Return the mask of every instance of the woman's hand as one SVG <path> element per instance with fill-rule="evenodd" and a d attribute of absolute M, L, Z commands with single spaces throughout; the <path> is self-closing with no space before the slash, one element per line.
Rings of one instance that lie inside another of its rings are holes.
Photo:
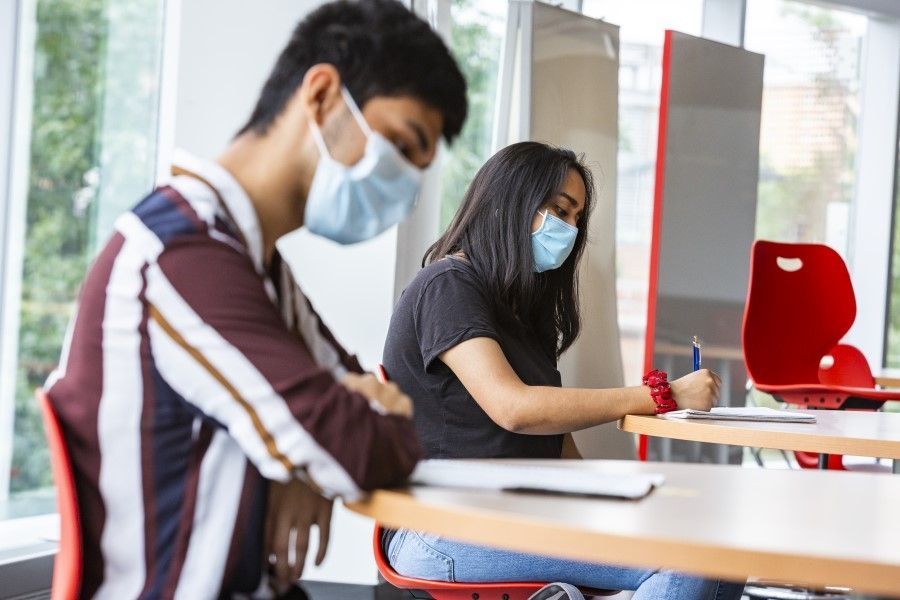
<path fill-rule="evenodd" d="M 720 378 L 713 372 L 707 369 L 700 369 L 669 383 L 672 395 L 679 409 L 691 409 L 708 411 L 717 404 L 720 396 Z"/>
<path fill-rule="evenodd" d="M 387 413 L 399 415 L 410 418 L 413 412 L 411 399 L 403 393 L 397 385 L 391 382 L 382 383 L 372 374 L 361 375 L 353 373 L 349 373 L 340 381 L 345 387 L 364 396 L 373 404 Z"/>
<path fill-rule="evenodd" d="M 326 554 L 329 539 L 333 500 L 322 497 L 308 484 L 298 479 L 294 479 L 287 483 L 270 482 L 265 532 L 265 542 L 266 554 L 273 569 L 276 582 L 283 587 L 293 586 L 302 574 L 309 544 L 311 528 L 314 524 L 318 530 L 318 548 L 315 565 L 321 564 Z"/>

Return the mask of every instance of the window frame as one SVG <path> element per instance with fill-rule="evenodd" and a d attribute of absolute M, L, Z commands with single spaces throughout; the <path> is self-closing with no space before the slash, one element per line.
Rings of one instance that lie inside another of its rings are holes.
<path fill-rule="evenodd" d="M 898 110 L 900 106 L 900 19 L 882 19 L 869 16 L 862 56 L 861 101 L 854 196 L 850 219 L 849 267 L 857 297 L 857 317 L 847 337 L 848 341 L 861 349 L 876 373 L 885 367 L 887 356 L 887 333 L 890 327 L 891 259 L 897 154 Z"/>
<path fill-rule="evenodd" d="M 9 483 L 13 444 L 15 405 L 15 377 L 7 375 L 14 373 L 18 333 L 18 320 L 21 268 L 12 269 L 12 265 L 20 264 L 24 245 L 25 202 L 27 186 L 31 123 L 30 111 L 19 120 L 15 118 L 18 107 L 31 105 L 33 53 L 22 49 L 34 46 L 36 0 L 14 0 L 0 4 L 0 88 L 10 92 L 0 97 L 0 139 L 6 160 L 0 162 L 0 341 L 0 417 L 0 505 L 5 504 L 9 495 Z M 17 539 L 16 545 L 0 550 L 0 581 L 9 582 L 12 588 L 6 591 L 21 596 L 46 591 L 50 586 L 53 561 L 57 546 L 53 539 L 58 533 L 59 514 L 52 513 L 33 517 L 0 519 L 0 540 Z"/>
<path fill-rule="evenodd" d="M 7 83 L 10 94 L 0 101 L 0 133 L 6 130 L 6 136 L 0 136 L 0 143 L 7 143 L 7 162 L 0 165 L 0 213 L 4 217 L 0 222 L 0 504 L 5 504 L 9 496 L 9 485 L 13 448 L 15 405 L 15 375 L 18 338 L 22 266 L 25 238 L 24 230 L 30 151 L 31 113 L 27 110 L 20 120 L 15 117 L 19 107 L 31 105 L 33 52 L 23 51 L 23 48 L 33 47 L 35 38 L 35 20 L 37 0 L 14 0 L 2 8 L 3 13 L 1 37 L 9 40 L 0 49 L 0 81 Z"/>
<path fill-rule="evenodd" d="M 0 144 L 4 144 L 0 156 L 5 156 L 6 160 L 0 162 L 0 340 L 7 339 L 4 335 L 4 297 L 6 265 L 6 240 L 9 227 L 9 176 L 11 172 L 12 152 L 13 147 L 12 136 L 14 99 L 16 90 L 15 85 L 15 70 L 17 43 L 17 32 L 19 0 L 0 5 L 0 73 L 0 89 L 8 89 L 10 93 L 0 96 Z M 3 401 L 2 386 L 0 386 L 0 503 L 4 502 L 8 494 L 9 467 L 11 460 L 12 414 Z M 0 344 L 0 375 L 4 372 L 3 365 L 3 348 Z"/>

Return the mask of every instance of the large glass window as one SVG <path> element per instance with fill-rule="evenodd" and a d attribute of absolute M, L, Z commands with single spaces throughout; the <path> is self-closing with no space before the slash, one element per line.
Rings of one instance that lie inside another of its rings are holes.
<path fill-rule="evenodd" d="M 895 176 L 895 197 L 890 282 L 889 280 L 890 291 L 888 309 L 888 319 L 886 339 L 885 365 L 890 368 L 900 369 L 900 131 L 898 131 L 898 139 L 897 158 Z M 900 409 L 900 402 L 896 408 Z"/>
<path fill-rule="evenodd" d="M 496 90 L 501 52 L 506 23 L 507 2 L 498 0 L 487 2 L 477 2 L 473 0 L 452 0 L 451 13 L 450 48 L 456 58 L 467 81 L 469 109 L 467 119 L 460 136 L 450 148 L 444 163 L 441 182 L 441 195 L 440 232 L 446 229 L 475 173 L 490 156 Z"/>
<path fill-rule="evenodd" d="M 780 241 L 826 243 L 847 257 L 849 215 L 853 195 L 859 102 L 861 46 L 866 27 L 866 18 L 860 15 L 790 0 L 751 0 L 747 6 L 746 48 L 766 54 L 760 145 L 760 175 L 757 220 L 757 237 Z"/>
<path fill-rule="evenodd" d="M 20 207 L 25 221 L 8 224 L 10 230 L 24 226 L 24 234 L 8 236 L 19 248 L 0 248 L 10 256 L 22 256 L 19 264 L 6 264 L 8 286 L 4 287 L 3 307 L 15 328 L 4 333 L 3 347 L 8 372 L 0 373 L 0 411 L 14 414 L 12 440 L 0 436 L 0 444 L 12 444 L 0 452 L 10 463 L 0 465 L 10 475 L 0 479 L 0 519 L 54 511 L 48 454 L 40 416 L 33 394 L 57 363 L 66 325 L 74 310 L 76 294 L 89 262 L 108 236 L 115 216 L 133 203 L 151 187 L 154 177 L 164 0 L 36 0 L 34 48 L 18 48 L 33 60 L 31 105 L 19 107 L 16 122 L 30 122 L 30 148 L 15 149 L 29 154 L 25 197 L 9 199 Z"/>
<path fill-rule="evenodd" d="M 623 364 L 626 385 L 639 385 L 642 373 L 647 309 L 652 212 L 653 208 L 658 119 L 662 73 L 662 49 L 665 29 L 671 29 L 694 35 L 701 34 L 703 0 L 684 0 L 676 3 L 668 0 L 635 0 L 628 2 L 613 0 L 584 0 L 583 11 L 586 15 L 620 25 L 619 124 L 616 245 L 617 267 L 617 295 Z"/>

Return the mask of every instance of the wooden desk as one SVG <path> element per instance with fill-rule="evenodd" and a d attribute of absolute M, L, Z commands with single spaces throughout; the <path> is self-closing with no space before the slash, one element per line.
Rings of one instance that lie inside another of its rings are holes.
<path fill-rule="evenodd" d="M 350 509 L 392 527 L 418 529 L 464 541 L 569 558 L 634 566 L 669 568 L 711 577 L 739 580 L 752 576 L 775 580 L 791 580 L 817 586 L 845 585 L 866 593 L 900 595 L 900 478 L 863 473 L 745 469 L 733 466 L 584 460 L 551 462 L 571 468 L 575 477 L 582 468 L 618 473 L 662 472 L 667 482 L 642 501 L 608 500 L 440 488 L 377 491 L 366 501 L 347 505 Z"/>
<path fill-rule="evenodd" d="M 833 454 L 844 454 L 894 459 L 895 473 L 900 466 L 900 413 L 856 411 L 815 410 L 816 424 L 706 420 L 677 420 L 654 416 L 628 415 L 618 423 L 622 431 L 659 437 L 754 447 Z"/>
<path fill-rule="evenodd" d="M 900 369 L 883 369 L 875 378 L 877 384 L 882 387 L 887 388 L 900 388 Z"/>
<path fill-rule="evenodd" d="M 720 387 L 722 394 L 720 401 L 721 406 L 732 406 L 731 396 L 732 382 L 730 363 L 735 362 L 743 363 L 744 359 L 741 347 L 702 345 L 701 360 L 703 366 L 717 372 L 723 382 Z M 657 342 L 654 346 L 654 353 L 662 356 L 662 370 L 670 374 L 674 374 L 674 357 L 692 357 L 693 349 L 690 344 L 677 344 L 669 342 Z M 661 459 L 667 463 L 671 457 L 671 438 L 663 438 L 660 448 Z M 722 445 L 718 450 L 717 463 L 728 464 L 728 448 Z M 695 458 L 699 458 L 699 448 L 697 448 Z"/>

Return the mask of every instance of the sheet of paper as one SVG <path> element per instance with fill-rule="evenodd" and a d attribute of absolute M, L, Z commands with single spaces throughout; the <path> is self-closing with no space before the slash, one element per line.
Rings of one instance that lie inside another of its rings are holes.
<path fill-rule="evenodd" d="M 488 463 L 466 460 L 433 459 L 420 462 L 411 476 L 411 482 L 420 485 L 500 490 L 514 490 L 635 499 L 642 498 L 664 482 L 663 474 L 618 474 L 602 473 L 591 470 L 560 467 Z"/>
<path fill-rule="evenodd" d="M 715 407 L 709 412 L 690 409 L 686 409 L 665 413 L 661 416 L 670 419 L 703 419 L 748 421 L 816 423 L 816 416 L 810 412 L 776 410 L 768 407 Z"/>

